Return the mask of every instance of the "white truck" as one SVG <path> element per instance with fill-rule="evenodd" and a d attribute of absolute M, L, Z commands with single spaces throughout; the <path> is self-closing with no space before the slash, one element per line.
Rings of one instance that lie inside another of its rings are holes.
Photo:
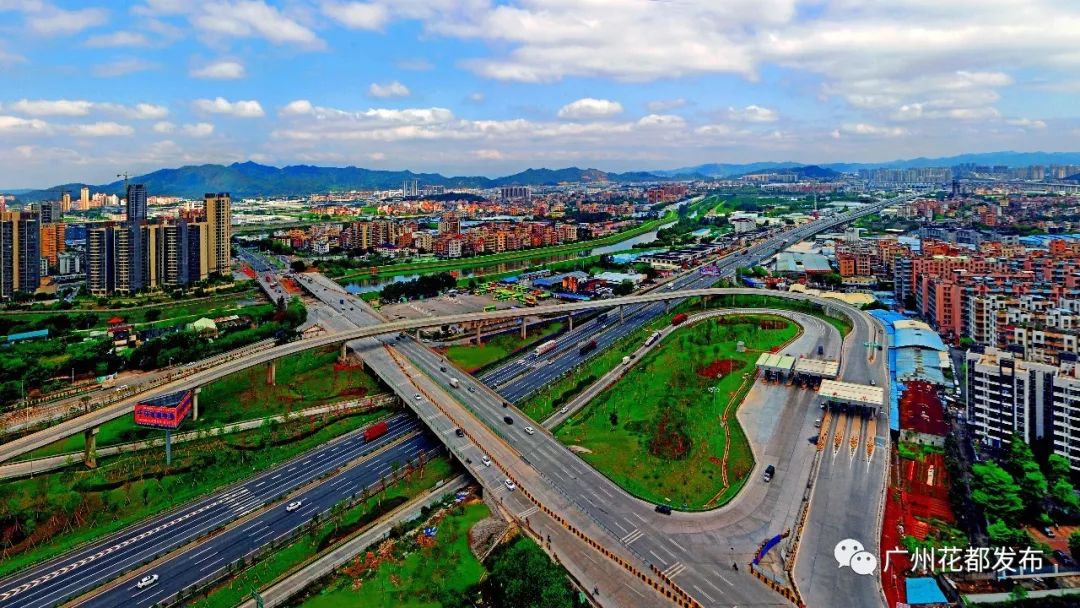
<path fill-rule="evenodd" d="M 538 357 L 544 354 L 553 350 L 557 347 L 557 341 L 549 341 L 542 344 L 534 349 L 534 355 Z"/>
<path fill-rule="evenodd" d="M 449 384 L 454 388 L 460 388 L 460 381 L 456 378 L 450 378 L 449 380 Z"/>

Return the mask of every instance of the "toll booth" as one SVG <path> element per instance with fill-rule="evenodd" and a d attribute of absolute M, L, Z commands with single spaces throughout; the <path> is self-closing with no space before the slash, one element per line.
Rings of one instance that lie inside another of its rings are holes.
<path fill-rule="evenodd" d="M 839 375 L 839 362 L 828 360 L 801 357 L 796 362 L 793 368 L 793 383 L 802 388 L 818 389 L 823 379 L 835 380 Z"/>
<path fill-rule="evenodd" d="M 762 353 L 757 360 L 756 365 L 758 371 L 766 382 L 785 383 L 790 380 L 795 362 L 795 358 L 791 356 L 772 353 Z"/>
<path fill-rule="evenodd" d="M 883 387 L 823 379 L 818 390 L 818 394 L 824 405 L 834 411 L 861 415 L 865 417 L 877 416 L 886 401 Z"/>

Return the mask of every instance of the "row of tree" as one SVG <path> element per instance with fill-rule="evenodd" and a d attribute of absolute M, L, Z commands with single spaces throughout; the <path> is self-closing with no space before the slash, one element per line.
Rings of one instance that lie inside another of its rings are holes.
<path fill-rule="evenodd" d="M 381 292 L 381 299 L 385 302 L 394 302 L 404 298 L 409 300 L 423 298 L 434 297 L 447 290 L 457 286 L 457 279 L 449 273 L 438 273 L 430 275 L 425 275 L 409 281 L 392 283 L 384 287 Z"/>

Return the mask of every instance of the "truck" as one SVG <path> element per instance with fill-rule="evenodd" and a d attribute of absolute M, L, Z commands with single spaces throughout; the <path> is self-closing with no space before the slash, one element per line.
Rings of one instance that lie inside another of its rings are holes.
<path fill-rule="evenodd" d="M 460 383 L 458 379 L 456 378 L 450 378 L 449 380 L 449 384 L 454 388 L 460 388 Z"/>
<path fill-rule="evenodd" d="M 631 357 L 627 356 L 624 356 L 622 360 L 622 365 L 627 365 L 631 362 Z"/>
<path fill-rule="evenodd" d="M 557 342 L 553 340 L 544 343 L 534 349 L 534 354 L 538 357 L 542 355 L 555 349 L 557 345 Z"/>
<path fill-rule="evenodd" d="M 817 353 L 819 356 L 823 355 L 824 351 L 823 350 L 823 345 L 819 345 L 817 349 Z"/>
<path fill-rule="evenodd" d="M 579 355 L 584 355 L 588 353 L 597 348 L 597 344 L 596 340 L 590 340 L 579 348 Z"/>
<path fill-rule="evenodd" d="M 660 332 L 655 332 L 650 335 L 645 342 L 645 346 L 650 346 L 657 341 L 660 337 Z"/>
<path fill-rule="evenodd" d="M 365 442 L 370 442 L 386 434 L 389 431 L 387 422 L 383 421 L 375 424 L 365 429 L 363 435 Z"/>
<path fill-rule="evenodd" d="M 671 325 L 675 326 L 679 325 L 687 320 L 688 316 L 684 313 L 678 313 L 672 318 Z"/>

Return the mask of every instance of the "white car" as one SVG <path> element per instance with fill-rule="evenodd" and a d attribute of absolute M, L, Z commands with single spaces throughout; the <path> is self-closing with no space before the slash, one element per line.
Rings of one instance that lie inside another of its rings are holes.
<path fill-rule="evenodd" d="M 531 435 L 535 434 L 535 430 L 534 428 L 530 426 L 526 426 L 525 428 L 524 426 L 524 430 L 527 434 Z"/>
<path fill-rule="evenodd" d="M 288 504 L 286 508 L 286 512 L 293 512 L 299 509 L 302 505 L 302 501 L 293 501 Z"/>
<path fill-rule="evenodd" d="M 510 479 L 506 479 L 505 481 L 504 479 L 504 484 L 508 491 L 514 491 L 517 487 L 515 483 L 511 480 Z"/>
<path fill-rule="evenodd" d="M 484 466 L 490 467 L 492 463 L 492 462 L 489 457 L 486 456 L 486 455 L 482 457 L 481 461 Z"/>
<path fill-rule="evenodd" d="M 560 413 L 564 414 L 568 413 L 569 409 L 567 405 L 566 407 L 563 407 L 560 411 Z"/>
<path fill-rule="evenodd" d="M 158 581 L 159 577 L 156 573 L 142 577 L 137 584 L 137 588 L 143 589 L 152 585 Z"/>
<path fill-rule="evenodd" d="M 420 394 L 418 393 L 414 395 L 414 399 L 417 400 L 421 400 L 422 398 Z"/>

